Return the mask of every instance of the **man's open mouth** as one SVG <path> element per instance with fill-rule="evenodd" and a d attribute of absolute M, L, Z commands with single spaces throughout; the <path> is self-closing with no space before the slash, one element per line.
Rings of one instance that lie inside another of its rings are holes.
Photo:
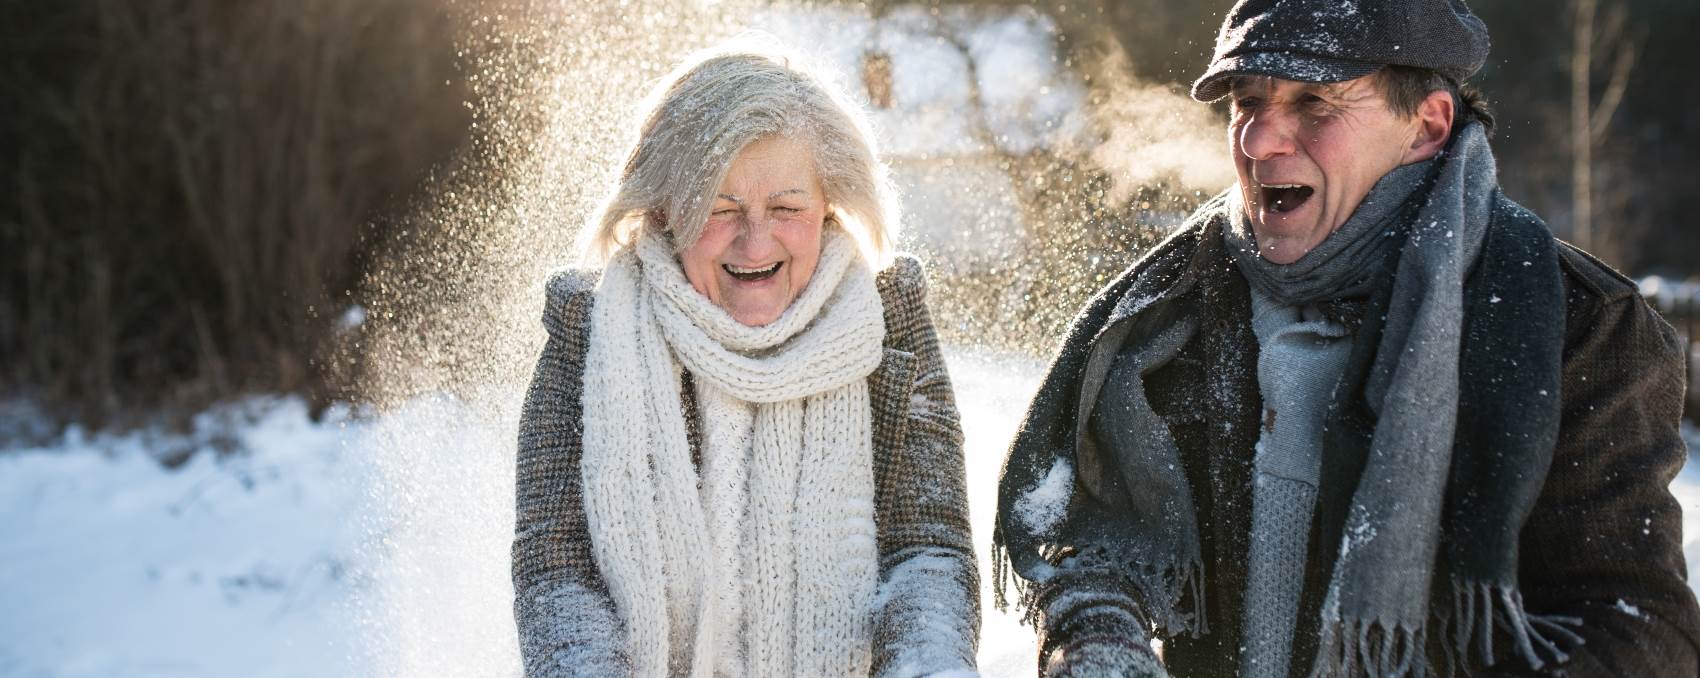
<path fill-rule="evenodd" d="M 759 268 L 749 268 L 736 266 L 729 264 L 723 264 L 723 269 L 735 278 L 741 281 L 754 282 L 768 279 L 777 273 L 783 267 L 783 262 L 777 262 L 768 266 Z"/>
<path fill-rule="evenodd" d="M 1261 204 L 1276 214 L 1289 212 L 1296 209 L 1307 201 L 1315 191 L 1312 187 L 1297 184 L 1263 184 L 1260 189 Z"/>

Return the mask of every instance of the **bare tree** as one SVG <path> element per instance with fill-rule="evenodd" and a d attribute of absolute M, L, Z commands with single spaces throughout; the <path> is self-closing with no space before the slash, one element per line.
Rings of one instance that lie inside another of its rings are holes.
<path fill-rule="evenodd" d="M 1627 8 L 1622 2 L 1611 5 L 1604 27 L 1597 27 L 1597 0 L 1575 0 L 1572 55 L 1570 67 L 1572 82 L 1571 102 L 1573 218 L 1572 238 L 1584 249 L 1594 250 L 1611 242 L 1611 233 L 1596 233 L 1593 217 L 1593 198 L 1594 194 L 1593 159 L 1594 151 L 1604 140 L 1611 121 L 1622 100 L 1637 54 L 1631 40 L 1626 39 Z M 1598 102 L 1594 101 L 1592 76 L 1598 57 L 1609 57 L 1613 61 L 1605 89 Z"/>

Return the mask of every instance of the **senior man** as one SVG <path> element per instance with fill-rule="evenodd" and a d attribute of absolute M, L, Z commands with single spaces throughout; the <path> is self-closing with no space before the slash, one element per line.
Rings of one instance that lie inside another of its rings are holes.
<path fill-rule="evenodd" d="M 996 541 L 1000 595 L 1009 570 L 1040 636 L 1043 675 L 1323 676 L 1470 675 L 1693 676 L 1700 672 L 1700 609 L 1685 581 L 1680 508 L 1666 488 L 1686 458 L 1678 427 L 1684 375 L 1677 338 L 1620 274 L 1552 236 L 1541 220 L 1500 192 L 1488 136 L 1493 120 L 1478 96 L 1462 85 L 1488 56 L 1487 29 L 1460 0 L 1241 0 L 1223 22 L 1212 62 L 1191 92 L 1202 103 L 1229 98 L 1228 140 L 1239 181 L 1092 300 L 1077 317 L 1010 450 L 1001 479 Z"/>

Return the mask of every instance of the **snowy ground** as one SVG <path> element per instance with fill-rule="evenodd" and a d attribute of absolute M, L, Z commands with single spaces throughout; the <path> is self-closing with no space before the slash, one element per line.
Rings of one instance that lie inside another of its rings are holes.
<path fill-rule="evenodd" d="M 73 431 L 53 447 L 0 452 L 0 676 L 170 676 L 515 675 L 518 668 L 506 568 L 512 517 L 512 393 L 480 405 L 432 398 L 374 418 L 337 411 L 315 425 L 297 400 L 256 400 L 208 415 L 194 434 L 92 437 Z M 949 358 L 965 421 L 973 519 L 982 559 L 990 533 L 997 466 L 1039 374 L 1033 363 L 955 350 Z M 1033 647 L 1031 631 L 992 609 L 988 594 L 980 664 L 988 676 L 1032 675 Z M 1689 468 L 1671 485 L 1684 505 L 1688 561 L 1700 563 L 1700 470 Z M 166 471 L 156 459 L 192 452 L 181 467 Z M 1690 447 L 1700 446 L 1700 432 L 1687 429 Z"/>

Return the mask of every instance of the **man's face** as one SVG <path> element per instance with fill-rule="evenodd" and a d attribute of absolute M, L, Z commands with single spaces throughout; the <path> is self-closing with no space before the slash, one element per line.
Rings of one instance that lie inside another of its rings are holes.
<path fill-rule="evenodd" d="M 1262 256 L 1275 264 L 1290 264 L 1318 245 L 1349 218 L 1376 182 L 1393 168 L 1422 159 L 1413 152 L 1420 128 L 1417 116 L 1402 116 L 1390 109 L 1371 75 L 1340 83 L 1315 84 L 1264 77 L 1238 77 L 1231 88 L 1231 120 L 1228 129 L 1241 195 Z"/>

